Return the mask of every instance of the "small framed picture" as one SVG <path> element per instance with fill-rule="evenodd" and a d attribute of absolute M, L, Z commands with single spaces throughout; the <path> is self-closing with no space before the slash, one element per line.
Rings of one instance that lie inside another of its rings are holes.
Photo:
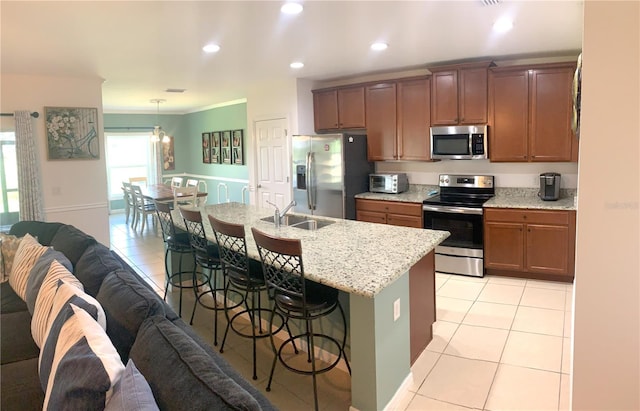
<path fill-rule="evenodd" d="M 231 131 L 227 130 L 222 132 L 221 141 L 221 162 L 225 164 L 231 164 Z"/>
<path fill-rule="evenodd" d="M 244 164 L 243 147 L 243 130 L 242 129 L 238 130 L 232 130 L 232 163 L 242 165 Z"/>
<path fill-rule="evenodd" d="M 211 163 L 221 163 L 221 153 L 220 149 L 221 137 L 221 132 L 211 132 L 211 139 L 210 143 L 211 147 Z"/>
<path fill-rule="evenodd" d="M 202 147 L 203 163 L 211 163 L 210 148 L 210 143 L 211 133 L 202 133 Z"/>

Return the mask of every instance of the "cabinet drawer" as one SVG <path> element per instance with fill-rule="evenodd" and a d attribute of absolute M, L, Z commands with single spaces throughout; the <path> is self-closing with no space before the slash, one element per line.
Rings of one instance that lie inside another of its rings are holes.
<path fill-rule="evenodd" d="M 381 212 L 369 211 L 357 210 L 356 215 L 356 221 L 362 221 L 376 223 L 387 224 L 387 218 L 386 214 Z"/>
<path fill-rule="evenodd" d="M 387 224 L 399 226 L 419 228 L 423 228 L 422 216 L 413 216 L 393 214 L 387 214 Z"/>
<path fill-rule="evenodd" d="M 356 210 L 371 211 L 398 214 L 402 214 L 412 216 L 422 216 L 422 205 L 420 204 L 376 200 L 356 199 Z"/>
<path fill-rule="evenodd" d="M 569 225 L 569 211 L 554 211 L 540 210 L 522 209 L 518 210 L 514 209 L 496 209 L 488 208 L 484 210 L 484 215 L 485 221 L 502 222 L 516 222 L 542 224 L 565 225 Z"/>

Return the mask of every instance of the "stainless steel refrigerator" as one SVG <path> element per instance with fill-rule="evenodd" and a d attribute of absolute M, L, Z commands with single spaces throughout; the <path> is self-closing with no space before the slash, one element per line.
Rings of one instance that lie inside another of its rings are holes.
<path fill-rule="evenodd" d="M 366 135 L 336 134 L 326 135 L 294 135 L 292 142 L 293 166 L 293 198 L 297 204 L 293 211 L 299 213 L 350 219 L 356 219 L 354 195 L 368 191 L 368 175 L 374 172 L 374 165 L 367 160 Z"/>

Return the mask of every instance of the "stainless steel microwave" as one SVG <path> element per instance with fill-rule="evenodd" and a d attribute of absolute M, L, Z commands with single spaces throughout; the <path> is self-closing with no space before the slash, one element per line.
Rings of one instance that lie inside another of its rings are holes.
<path fill-rule="evenodd" d="M 464 126 L 447 126 L 431 127 L 430 131 L 431 147 L 431 159 L 450 159 L 454 160 L 475 159 L 488 159 L 487 132 L 489 128 L 485 125 L 466 125 Z"/>
<path fill-rule="evenodd" d="M 396 174 L 369 174 L 369 190 L 370 192 L 395 194 L 407 191 L 409 187 L 407 175 L 404 173 L 398 173 Z"/>

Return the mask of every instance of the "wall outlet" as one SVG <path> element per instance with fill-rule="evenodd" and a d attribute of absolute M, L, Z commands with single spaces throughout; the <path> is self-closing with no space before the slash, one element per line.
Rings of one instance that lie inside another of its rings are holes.
<path fill-rule="evenodd" d="M 400 300 L 399 298 L 395 300 L 393 306 L 393 318 L 394 322 L 397 321 L 400 316 Z"/>

